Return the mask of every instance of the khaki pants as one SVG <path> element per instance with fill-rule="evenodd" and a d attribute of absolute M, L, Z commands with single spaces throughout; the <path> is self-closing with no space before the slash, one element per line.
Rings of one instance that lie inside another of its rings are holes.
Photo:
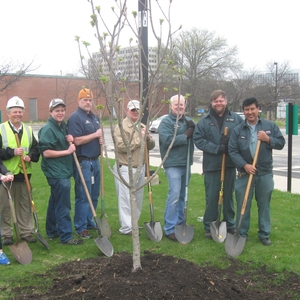
<path fill-rule="evenodd" d="M 31 235 L 33 232 L 33 227 L 32 210 L 30 202 L 28 198 L 28 193 L 27 188 L 25 182 L 13 182 L 10 191 L 12 199 L 14 204 L 18 226 L 20 230 L 20 236 L 25 237 Z M 11 216 L 10 208 L 6 189 L 0 184 L 0 212 L 2 217 L 1 224 L 1 231 L 2 237 L 12 237 L 13 235 Z"/>

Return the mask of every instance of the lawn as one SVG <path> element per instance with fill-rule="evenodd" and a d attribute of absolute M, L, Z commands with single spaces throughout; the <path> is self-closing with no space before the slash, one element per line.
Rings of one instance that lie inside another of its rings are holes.
<path fill-rule="evenodd" d="M 277 272 L 285 270 L 300 274 L 299 233 L 299 227 L 300 195 L 275 190 L 272 197 L 271 210 L 272 224 L 271 235 L 272 245 L 268 247 L 262 245 L 257 236 L 257 209 L 254 200 L 252 209 L 251 226 L 249 237 L 242 254 L 236 258 L 242 262 L 249 262 L 258 266 L 264 264 Z M 215 265 L 221 268 L 227 267 L 230 262 L 226 253 L 224 243 L 217 243 L 204 238 L 203 224 L 197 221 L 198 216 L 203 216 L 205 204 L 203 176 L 196 174 L 192 174 L 189 191 L 188 213 L 187 217 L 189 225 L 194 225 L 195 231 L 193 240 L 187 245 L 176 243 L 164 238 L 158 243 L 153 242 L 148 237 L 144 228 L 140 230 L 141 254 L 145 251 L 150 251 L 154 253 L 174 256 L 188 260 L 200 265 Z M 4 251 L 13 263 L 9 266 L 1 266 L 1 281 L 0 285 L 2 297 L 10 295 L 10 287 L 15 286 L 21 286 L 42 284 L 46 286 L 49 282 L 42 276 L 35 275 L 44 273 L 50 268 L 64 262 L 100 256 L 104 257 L 92 238 L 84 241 L 84 245 L 72 246 L 66 246 L 60 245 L 59 240 L 49 240 L 50 251 L 39 242 L 29 245 L 33 255 L 32 263 L 28 265 L 22 265 L 17 262 L 8 248 L 4 245 Z M 132 253 L 132 241 L 130 236 L 120 235 L 118 231 L 119 226 L 116 196 L 113 177 L 105 164 L 105 206 L 109 224 L 112 230 L 112 236 L 110 240 L 114 248 L 114 254 L 124 251 Z M 45 228 L 45 215 L 49 194 L 49 188 L 38 163 L 33 165 L 33 174 L 31 182 L 33 189 L 32 193 L 37 211 L 41 235 L 46 239 Z M 163 217 L 167 191 L 167 180 L 162 169 L 159 174 L 160 184 L 152 187 L 155 221 L 160 221 L 163 227 Z M 140 227 L 150 220 L 149 206 L 147 188 L 145 188 L 143 209 L 139 223 Z M 99 205 L 96 213 L 100 216 L 101 209 Z M 97 232 L 93 232 L 94 237 L 97 238 Z M 113 165 L 113 160 L 109 160 L 109 164 Z"/>

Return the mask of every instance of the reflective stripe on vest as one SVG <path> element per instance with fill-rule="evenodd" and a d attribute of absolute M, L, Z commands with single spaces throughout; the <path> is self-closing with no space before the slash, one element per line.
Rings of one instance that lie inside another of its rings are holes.
<path fill-rule="evenodd" d="M 17 148 L 17 144 L 14 132 L 10 126 L 8 121 L 6 122 L 1 124 L 0 126 L 0 130 L 2 137 L 2 148 L 6 149 L 8 147 L 13 148 L 11 149 Z M 21 141 L 20 140 L 21 147 L 24 150 L 23 155 L 27 155 L 32 144 L 32 130 L 29 126 L 22 124 L 23 128 L 23 133 Z M 20 156 L 15 156 L 8 160 L 3 160 L 3 162 L 7 169 L 13 173 L 15 175 L 21 172 L 23 173 L 22 167 L 20 163 Z M 29 163 L 26 168 L 28 173 L 31 173 L 31 163 Z"/>

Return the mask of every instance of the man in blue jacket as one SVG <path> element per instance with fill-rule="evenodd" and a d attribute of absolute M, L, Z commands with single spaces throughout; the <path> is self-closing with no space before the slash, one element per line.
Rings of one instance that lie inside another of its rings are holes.
<path fill-rule="evenodd" d="M 203 222 L 206 238 L 212 238 L 210 230 L 210 223 L 217 220 L 218 216 L 218 207 L 219 193 L 221 186 L 221 174 L 222 158 L 223 154 L 228 154 L 228 139 L 233 129 L 242 122 L 242 118 L 237 114 L 228 110 L 227 105 L 226 93 L 221 90 L 216 90 L 212 92 L 210 99 L 210 107 L 208 113 L 202 117 L 196 126 L 193 138 L 196 147 L 203 151 L 203 166 L 205 190 L 206 204 Z M 233 197 L 234 189 L 234 184 L 236 176 L 236 169 L 234 164 L 228 155 L 226 156 L 223 198 L 223 217 L 227 227 L 227 232 L 234 233 L 234 217 L 235 215 Z M 224 136 L 224 128 L 228 126 L 228 136 Z"/>
<path fill-rule="evenodd" d="M 270 235 L 270 229 L 271 225 L 270 216 L 270 204 L 273 188 L 274 190 L 273 171 L 273 166 L 272 149 L 282 150 L 285 144 L 285 140 L 280 130 L 276 124 L 270 121 L 261 119 L 258 115 L 259 113 L 259 106 L 256 98 L 253 97 L 243 100 L 243 109 L 246 119 L 243 123 L 236 127 L 233 131 L 229 141 L 229 153 L 238 170 L 238 177 L 235 184 L 235 189 L 237 205 L 237 223 L 239 222 L 241 210 L 250 173 L 254 174 L 241 226 L 240 233 L 241 236 L 248 237 L 248 231 L 250 227 L 250 215 L 252 198 L 254 194 L 257 202 L 258 212 L 258 228 L 259 226 L 258 236 L 263 245 L 267 246 L 271 244 Z M 256 167 L 252 165 L 258 139 L 262 142 L 260 148 Z"/>
<path fill-rule="evenodd" d="M 184 217 L 184 209 L 185 191 L 186 177 L 191 175 L 186 173 L 187 165 L 187 157 L 188 143 L 191 142 L 190 153 L 190 166 L 193 162 L 193 155 L 194 149 L 192 136 L 195 125 L 193 121 L 184 115 L 186 106 L 186 99 L 182 96 L 175 95 L 170 100 L 170 114 L 162 120 L 158 128 L 160 152 L 162 161 L 164 159 L 175 135 L 174 142 L 166 159 L 163 164 L 168 180 L 169 186 L 167 200 L 164 217 L 164 230 L 167 238 L 173 241 L 177 241 L 175 234 L 175 226 L 183 223 Z"/>

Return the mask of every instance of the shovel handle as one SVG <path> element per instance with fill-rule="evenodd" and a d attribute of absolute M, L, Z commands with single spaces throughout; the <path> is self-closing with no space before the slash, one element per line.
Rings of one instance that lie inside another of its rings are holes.
<path fill-rule="evenodd" d="M 250 174 L 248 180 L 246 189 L 245 194 L 241 211 L 241 215 L 245 215 L 244 214 L 246 207 L 248 198 L 251 185 L 253 177 L 253 174 Z M 256 149 L 252 165 L 253 166 L 255 167 L 256 163 L 257 163 L 258 155 L 261 143 L 261 140 L 258 140 L 257 143 Z"/>
<path fill-rule="evenodd" d="M 225 166 L 226 160 L 226 156 L 225 152 L 222 156 L 222 160 L 221 175 L 221 181 L 224 181 L 225 175 Z M 224 132 L 224 136 L 228 136 L 228 127 L 225 127 Z"/>
<path fill-rule="evenodd" d="M 22 167 L 25 180 L 27 188 L 29 200 L 33 210 L 33 213 L 36 213 L 36 209 L 31 195 L 31 188 L 28 176 L 26 169 L 25 163 L 22 157 L 23 156 L 20 156 L 20 160 Z M 19 137 L 17 133 L 15 133 L 15 137 L 18 149 L 20 146 L 20 142 Z"/>
<path fill-rule="evenodd" d="M 147 180 L 151 179 L 150 178 L 150 174 L 149 159 L 149 155 L 148 146 L 146 142 L 145 145 L 145 158 L 146 168 Z M 148 185 L 149 202 L 150 206 L 152 206 L 153 205 L 152 192 L 151 180 L 150 182 L 149 180 Z"/>
<path fill-rule="evenodd" d="M 76 155 L 76 152 L 73 152 L 73 156 L 78 172 L 81 179 L 82 184 L 84 188 L 86 195 L 87 198 L 92 212 L 94 218 L 96 218 L 96 213 L 92 202 L 91 197 L 89 192 L 83 175 L 78 159 Z M 70 146 L 72 143 L 73 142 L 69 142 Z"/>

